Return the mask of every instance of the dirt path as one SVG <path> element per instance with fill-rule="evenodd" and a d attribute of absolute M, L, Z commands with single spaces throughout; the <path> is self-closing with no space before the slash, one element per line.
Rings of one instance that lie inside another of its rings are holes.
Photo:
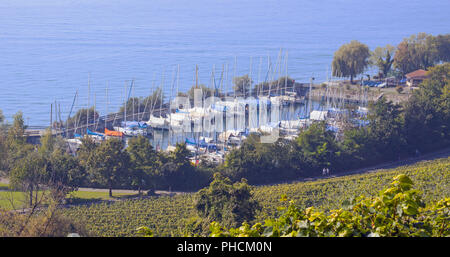
<path fill-rule="evenodd" d="M 301 179 L 299 180 L 282 182 L 285 183 L 302 182 L 309 181 L 313 181 L 322 179 L 326 178 L 339 177 L 357 174 L 377 172 L 383 170 L 387 169 L 391 169 L 402 166 L 414 164 L 418 162 L 448 157 L 450 156 L 450 147 L 448 148 L 442 149 L 438 151 L 425 154 L 421 155 L 417 157 L 413 157 L 397 161 L 389 162 L 369 167 L 353 170 L 345 172 L 341 172 L 337 174 L 333 174 L 327 177 L 314 177 Z"/>

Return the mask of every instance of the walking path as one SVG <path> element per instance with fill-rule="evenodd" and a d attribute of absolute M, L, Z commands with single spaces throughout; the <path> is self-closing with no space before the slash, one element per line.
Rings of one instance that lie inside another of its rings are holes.
<path fill-rule="evenodd" d="M 414 164 L 418 162 L 448 157 L 450 156 L 450 147 L 448 148 L 442 149 L 438 151 L 425 154 L 416 157 L 412 157 L 404 159 L 398 161 L 388 162 L 381 164 L 369 167 L 343 172 L 329 176 L 327 177 L 339 177 L 357 174 L 378 172 L 379 171 L 387 169 L 390 169 L 402 166 Z M 298 180 L 284 182 L 286 183 L 310 181 L 320 180 L 325 178 L 321 176 L 317 176 L 319 177 L 306 178 Z"/>

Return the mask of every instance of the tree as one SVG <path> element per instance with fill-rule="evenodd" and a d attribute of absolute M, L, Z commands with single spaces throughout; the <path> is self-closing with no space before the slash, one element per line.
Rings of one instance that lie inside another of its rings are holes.
<path fill-rule="evenodd" d="M 88 169 L 88 163 L 89 159 L 95 152 L 98 146 L 95 142 L 91 137 L 86 137 L 86 136 L 81 139 L 82 143 L 80 147 L 77 151 L 77 156 L 80 163 L 87 171 Z"/>
<path fill-rule="evenodd" d="M 245 221 L 250 221 L 254 219 L 254 215 L 259 207 L 256 201 L 253 199 L 251 189 L 244 179 L 239 182 L 232 184 L 231 180 L 223 176 L 218 173 L 214 173 L 214 179 L 209 186 L 209 187 L 202 189 L 196 194 L 194 207 L 200 217 L 208 224 L 213 221 L 218 222 L 226 227 L 235 226 Z"/>
<path fill-rule="evenodd" d="M 131 177 L 131 186 L 138 189 L 140 193 L 140 189 L 154 189 L 156 186 L 157 180 L 159 176 L 159 169 L 161 165 L 159 159 L 158 154 L 153 148 L 148 139 L 142 136 L 138 136 L 130 139 L 128 143 L 127 151 L 130 157 Z"/>
<path fill-rule="evenodd" d="M 384 98 L 382 98 L 376 102 L 369 105 L 369 109 L 368 118 L 369 124 L 367 128 L 370 140 L 370 147 L 372 147 L 372 155 L 374 159 L 379 158 L 385 160 L 385 159 L 392 160 L 398 159 L 405 148 L 405 139 L 402 133 L 403 125 L 400 106 L 389 101 L 389 102 Z"/>
<path fill-rule="evenodd" d="M 77 113 L 72 117 L 67 120 L 67 125 L 69 129 L 71 135 L 74 133 L 82 134 L 86 134 L 86 129 L 87 119 L 89 119 L 89 123 L 91 127 L 95 120 L 95 122 L 97 122 L 99 118 L 99 113 L 93 108 L 95 107 L 92 107 L 88 109 L 87 108 L 83 108 L 77 111 Z M 101 122 L 99 124 L 101 128 L 103 125 Z M 88 111 L 89 113 L 89 117 L 87 117 L 88 115 Z M 70 128 L 74 128 L 75 129 L 70 129 Z"/>
<path fill-rule="evenodd" d="M 112 188 L 119 185 L 124 181 L 126 176 L 127 166 L 129 159 L 127 152 L 123 150 L 124 146 L 123 142 L 119 139 L 111 138 L 102 142 L 89 157 L 87 165 L 88 167 L 88 171 L 92 181 L 101 185 L 107 186 L 109 190 L 109 196 L 112 197 Z"/>
<path fill-rule="evenodd" d="M 59 201 L 65 198 L 68 193 L 77 190 L 78 188 L 83 182 L 86 176 L 84 168 L 80 164 L 77 158 L 65 152 L 61 149 L 55 149 L 50 156 L 46 168 L 47 168 L 45 181 L 44 182 L 46 186 L 50 189 L 51 196 L 55 201 Z"/>
<path fill-rule="evenodd" d="M 0 109 L 0 171 L 4 169 L 7 162 L 7 142 L 6 135 L 3 122 L 4 121 L 4 117 L 2 112 Z"/>
<path fill-rule="evenodd" d="M 336 142 L 334 132 L 326 129 L 326 122 L 317 122 L 319 123 L 314 123 L 306 130 L 300 133 L 296 140 L 298 149 L 299 149 L 300 158 L 304 158 L 306 163 L 312 171 L 322 171 L 322 168 L 334 166 L 333 171 L 337 170 L 338 168 L 336 164 L 338 159 L 341 154 L 339 147 Z"/>
<path fill-rule="evenodd" d="M 198 173 L 195 167 L 191 163 L 190 159 L 191 155 L 190 151 L 186 147 L 186 143 L 177 143 L 174 151 L 165 156 L 161 156 L 163 165 L 161 167 L 161 173 L 162 179 L 161 184 L 171 189 L 176 188 L 184 190 L 198 188 L 199 185 L 204 185 L 206 177 L 202 176 L 207 174 Z"/>
<path fill-rule="evenodd" d="M 204 98 L 208 98 L 212 96 L 214 96 L 215 90 L 206 86 L 207 85 L 201 84 L 197 87 L 194 85 L 191 87 L 187 93 L 187 97 L 188 96 L 190 101 L 194 101 L 195 88 L 196 89 L 200 89 L 202 93 L 202 97 Z"/>
<path fill-rule="evenodd" d="M 436 46 L 438 54 L 438 59 L 444 62 L 449 62 L 450 60 L 450 34 L 447 34 L 443 35 L 439 35 L 435 37 Z"/>
<path fill-rule="evenodd" d="M 387 77 L 388 73 L 391 69 L 394 60 L 393 59 L 394 54 L 395 50 L 395 47 L 391 45 L 387 45 L 384 47 L 377 47 L 371 54 L 370 60 L 372 65 L 376 66 L 379 70 L 379 74 L 383 76 L 381 77 L 383 78 Z"/>
<path fill-rule="evenodd" d="M 24 136 L 26 126 L 25 126 L 23 117 L 23 113 L 20 111 L 14 115 L 14 120 L 12 126 L 9 128 L 8 133 L 8 142 L 10 146 L 17 146 L 22 145 L 26 143 L 26 139 Z"/>
<path fill-rule="evenodd" d="M 347 168 L 358 168 L 370 163 L 373 153 L 371 148 L 371 144 L 368 131 L 364 126 L 359 128 L 352 128 L 344 131 L 344 135 L 340 145 L 343 152 L 344 158 L 345 163 Z"/>
<path fill-rule="evenodd" d="M 449 125 L 450 115 L 450 63 L 447 63 L 433 67 L 428 73 L 429 78 L 424 81 L 419 85 L 419 89 L 414 91 L 411 97 L 405 104 L 404 118 L 405 122 L 404 127 L 404 131 L 408 145 L 413 148 L 412 150 L 418 149 L 422 151 L 425 151 L 448 145 L 450 141 Z"/>
<path fill-rule="evenodd" d="M 17 189 L 23 190 L 29 192 L 28 198 L 30 207 L 33 206 L 33 197 L 36 203 L 38 198 L 38 193 L 40 189 L 40 185 L 43 183 L 46 176 L 47 163 L 44 157 L 36 151 L 32 151 L 25 156 L 14 164 L 14 167 L 10 173 L 9 177 L 12 188 Z"/>
<path fill-rule="evenodd" d="M 244 94 L 247 96 L 249 96 L 251 94 L 250 90 L 253 82 L 248 75 L 247 73 L 246 75 L 238 77 L 234 77 L 233 80 L 233 84 L 234 84 L 233 88 L 235 91 L 235 92 Z"/>
<path fill-rule="evenodd" d="M 14 166 L 16 162 L 24 157 L 31 151 L 34 149 L 34 146 L 26 143 L 26 138 L 24 134 L 26 126 L 24 125 L 24 121 L 23 117 L 22 112 L 18 111 L 14 116 L 14 120 L 12 125 L 8 129 L 6 140 L 6 147 L 7 151 L 4 157 L 4 167 L 8 173 Z"/>
<path fill-rule="evenodd" d="M 295 80 L 289 77 L 284 76 L 269 82 L 260 82 L 254 86 L 252 94 L 255 96 L 261 95 L 268 94 L 269 88 L 271 92 L 278 92 L 282 93 L 286 91 L 286 87 L 288 90 L 292 90 L 294 88 L 295 84 Z"/>
<path fill-rule="evenodd" d="M 437 37 L 424 33 L 419 33 L 403 40 L 398 46 L 394 58 L 394 65 L 403 75 L 418 69 L 426 69 L 442 61 L 449 61 L 450 53 L 449 43 L 450 39 L 450 34 L 444 35 L 438 35 Z"/>
<path fill-rule="evenodd" d="M 342 77 L 346 77 L 350 76 L 350 80 L 353 85 L 353 78 L 357 75 L 363 72 L 369 63 L 368 59 L 370 56 L 369 48 L 366 45 L 354 40 L 349 43 L 342 45 L 334 54 L 332 65 L 333 76 Z"/>

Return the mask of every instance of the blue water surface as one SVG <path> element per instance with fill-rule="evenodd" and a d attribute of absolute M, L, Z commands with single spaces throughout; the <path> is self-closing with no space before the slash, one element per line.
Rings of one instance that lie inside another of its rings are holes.
<path fill-rule="evenodd" d="M 64 120 L 67 116 L 76 90 L 80 93 L 74 109 L 86 107 L 88 99 L 88 78 L 90 82 L 90 104 L 95 104 L 101 115 L 106 112 L 106 86 L 109 94 L 108 111 L 117 110 L 123 101 L 124 85 L 134 79 L 134 96 L 145 96 L 164 81 L 164 91 L 167 98 L 176 91 L 176 66 L 180 67 L 178 90 L 183 91 L 189 89 L 194 82 L 195 65 L 199 65 L 199 82 L 211 86 L 211 76 L 214 67 L 216 82 L 221 79 L 222 67 L 228 67 L 228 79 L 224 79 L 223 87 L 231 90 L 231 76 L 251 73 L 253 80 L 257 82 L 265 79 L 269 55 L 272 64 L 276 66 L 278 51 L 283 48 L 283 59 L 287 51 L 288 75 L 301 82 L 308 82 L 312 75 L 319 82 L 326 80 L 333 54 L 341 45 L 355 39 L 367 44 L 371 49 L 388 44 L 396 45 L 404 38 L 422 31 L 434 35 L 450 33 L 450 1 L 436 0 L 423 1 L 415 0 L 404 1 L 386 0 L 257 0 L 36 0 L 0 0 L 0 108 L 9 121 L 18 110 L 23 111 L 26 122 L 32 125 L 48 125 L 50 118 L 50 104 L 58 101 L 61 105 L 61 115 Z M 278 75 L 285 75 L 284 58 Z"/>

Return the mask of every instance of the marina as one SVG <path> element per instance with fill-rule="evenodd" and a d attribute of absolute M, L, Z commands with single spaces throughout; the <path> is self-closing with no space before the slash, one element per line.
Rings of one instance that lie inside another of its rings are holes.
<path fill-rule="evenodd" d="M 192 156 L 192 162 L 197 164 L 202 157 L 214 162 L 223 162 L 225 154 L 230 150 L 240 146 L 245 139 L 252 134 L 263 136 L 273 136 L 287 140 L 294 140 L 301 131 L 315 122 L 326 122 L 328 129 L 338 133 L 343 123 L 350 121 L 362 125 L 366 125 L 363 119 L 367 112 L 367 92 L 365 86 L 361 86 L 360 94 L 357 99 L 346 99 L 342 97 L 342 91 L 326 87 L 324 94 L 319 97 L 311 94 L 314 78 L 311 78 L 310 83 L 298 83 L 287 76 L 287 52 L 284 61 L 284 70 L 282 71 L 281 49 L 274 69 L 270 63 L 264 82 L 254 86 L 251 81 L 244 85 L 239 92 L 234 88 L 233 92 L 222 93 L 225 82 L 223 73 L 217 83 L 213 73 L 210 88 L 198 87 L 198 70 L 196 66 L 195 81 L 192 98 L 178 91 L 177 71 L 174 73 L 171 88 L 171 95 L 164 102 L 164 79 L 162 79 L 160 87 L 156 88 L 144 103 L 134 103 L 140 99 L 131 96 L 134 91 L 132 80 L 130 87 L 125 83 L 124 90 L 123 107 L 121 112 L 99 116 L 96 107 L 96 96 L 94 95 L 93 107 L 80 110 L 72 117 L 74 103 L 78 101 L 76 92 L 67 120 L 61 120 L 59 103 L 52 104 L 50 122 L 53 135 L 60 135 L 67 141 L 70 150 L 74 155 L 82 143 L 82 137 L 89 137 L 98 143 L 110 137 L 122 138 L 126 145 L 129 138 L 139 136 L 147 137 L 157 151 L 173 151 L 177 143 L 185 143 Z M 25 131 L 31 141 L 43 135 L 44 128 L 31 127 Z M 106 103 L 109 103 L 107 86 L 106 89 Z M 139 113 L 141 104 L 145 105 L 143 111 Z M 283 72 L 285 76 L 275 77 Z M 91 106 L 89 96 L 87 106 Z M 350 111 L 349 106 L 357 110 Z M 230 82 L 226 88 L 231 87 Z"/>

